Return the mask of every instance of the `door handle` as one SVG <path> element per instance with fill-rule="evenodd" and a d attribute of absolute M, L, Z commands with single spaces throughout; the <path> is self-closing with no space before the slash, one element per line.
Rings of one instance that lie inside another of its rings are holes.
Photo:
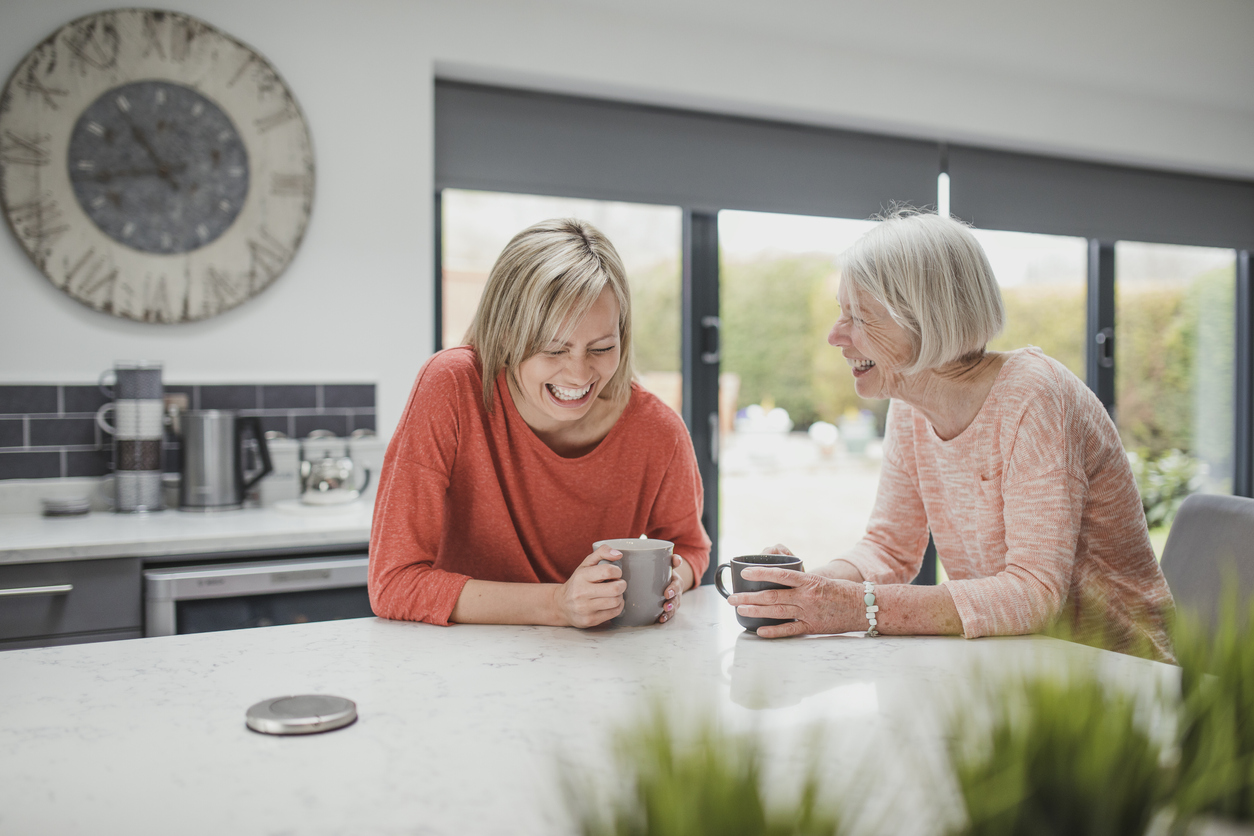
<path fill-rule="evenodd" d="M 1104 368 L 1110 368 L 1114 366 L 1114 329 L 1111 327 L 1105 327 L 1099 331 L 1093 336 L 1098 348 L 1098 361 L 1100 366 Z"/>
<path fill-rule="evenodd" d="M 57 595 L 67 594 L 73 590 L 73 584 L 61 584 L 37 587 L 15 588 L 0 589 L 0 596 L 16 597 L 21 596 Z"/>
<path fill-rule="evenodd" d="M 721 349 L 721 319 L 717 316 L 703 316 L 701 320 L 702 339 L 702 350 L 701 359 L 703 363 L 712 365 L 720 363 Z"/>
<path fill-rule="evenodd" d="M 716 466 L 719 464 L 720 440 L 719 412 L 713 412 L 709 414 L 708 419 L 710 434 L 710 453 L 711 463 Z"/>

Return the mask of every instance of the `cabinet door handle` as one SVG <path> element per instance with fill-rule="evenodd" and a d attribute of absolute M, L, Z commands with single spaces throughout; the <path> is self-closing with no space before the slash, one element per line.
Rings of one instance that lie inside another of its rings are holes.
<path fill-rule="evenodd" d="M 73 590 L 73 584 L 61 584 L 48 586 L 0 589 L 0 597 L 7 596 L 25 596 L 58 595 L 67 594 Z"/>

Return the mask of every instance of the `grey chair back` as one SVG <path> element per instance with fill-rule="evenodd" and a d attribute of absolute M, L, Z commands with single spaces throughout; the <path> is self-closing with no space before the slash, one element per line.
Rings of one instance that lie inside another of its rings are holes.
<path fill-rule="evenodd" d="M 1244 605 L 1254 593 L 1254 499 L 1240 497 L 1194 494 L 1183 502 L 1172 525 L 1162 558 L 1161 567 L 1178 607 L 1190 610 L 1213 625 L 1217 620 L 1226 585 L 1233 580 L 1238 585 L 1239 601 Z"/>

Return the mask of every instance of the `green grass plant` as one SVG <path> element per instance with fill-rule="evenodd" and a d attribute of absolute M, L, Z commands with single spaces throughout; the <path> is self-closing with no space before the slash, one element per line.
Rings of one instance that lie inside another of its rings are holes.
<path fill-rule="evenodd" d="M 1108 690 L 1090 675 L 1036 675 L 1022 679 L 1005 679 L 988 691 L 986 713 L 968 707 L 955 720 L 948 758 L 968 819 L 948 833 L 952 836 L 1142 836 L 1169 795 L 1169 770 L 1163 766 L 1162 744 L 1151 738 L 1133 698 Z"/>
<path fill-rule="evenodd" d="M 1211 626 L 1191 612 L 1180 612 L 1175 631 L 1176 654 L 1182 669 L 1179 778 L 1174 800 L 1179 821 L 1185 821 L 1200 815 L 1247 823 L 1254 822 L 1254 635 L 1249 627 L 1254 624 L 1254 599 L 1242 608 L 1236 596 L 1234 582 L 1228 586 L 1233 590 L 1221 606 L 1217 622 Z"/>
<path fill-rule="evenodd" d="M 763 779 L 764 748 L 761 740 L 750 734 L 729 732 L 710 719 L 681 724 L 657 702 L 642 719 L 619 730 L 614 741 L 618 774 L 607 790 L 584 776 L 565 775 L 564 784 L 568 803 L 582 836 L 830 836 L 841 833 L 841 819 L 835 803 L 821 793 L 817 762 L 812 758 L 797 787 L 799 791 L 785 799 L 768 798 Z"/>

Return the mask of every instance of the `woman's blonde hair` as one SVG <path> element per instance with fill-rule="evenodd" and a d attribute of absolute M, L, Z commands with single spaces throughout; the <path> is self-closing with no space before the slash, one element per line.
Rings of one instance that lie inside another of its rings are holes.
<path fill-rule="evenodd" d="M 892 318 L 908 332 L 914 344 L 913 360 L 902 372 L 913 373 L 983 353 L 987 343 L 1002 331 L 1005 315 L 1000 291 L 987 256 L 967 226 L 958 220 L 906 208 L 893 211 L 842 254 L 839 261 L 841 281 L 848 280 L 856 291 L 866 294 L 883 304 Z M 856 306 L 856 294 L 850 294 L 851 305 Z"/>
<path fill-rule="evenodd" d="M 492 412 L 492 395 L 496 379 L 503 369 L 518 386 L 517 366 L 554 342 L 563 343 L 606 288 L 610 289 L 618 304 L 619 365 L 601 395 L 615 400 L 627 396 L 633 376 L 631 333 L 631 301 L 627 277 L 620 258 L 610 241 L 592 225 L 574 218 L 542 221 L 520 232 L 506 245 L 493 266 L 475 316 L 462 342 L 475 350 L 482 366 L 484 408 Z"/>

